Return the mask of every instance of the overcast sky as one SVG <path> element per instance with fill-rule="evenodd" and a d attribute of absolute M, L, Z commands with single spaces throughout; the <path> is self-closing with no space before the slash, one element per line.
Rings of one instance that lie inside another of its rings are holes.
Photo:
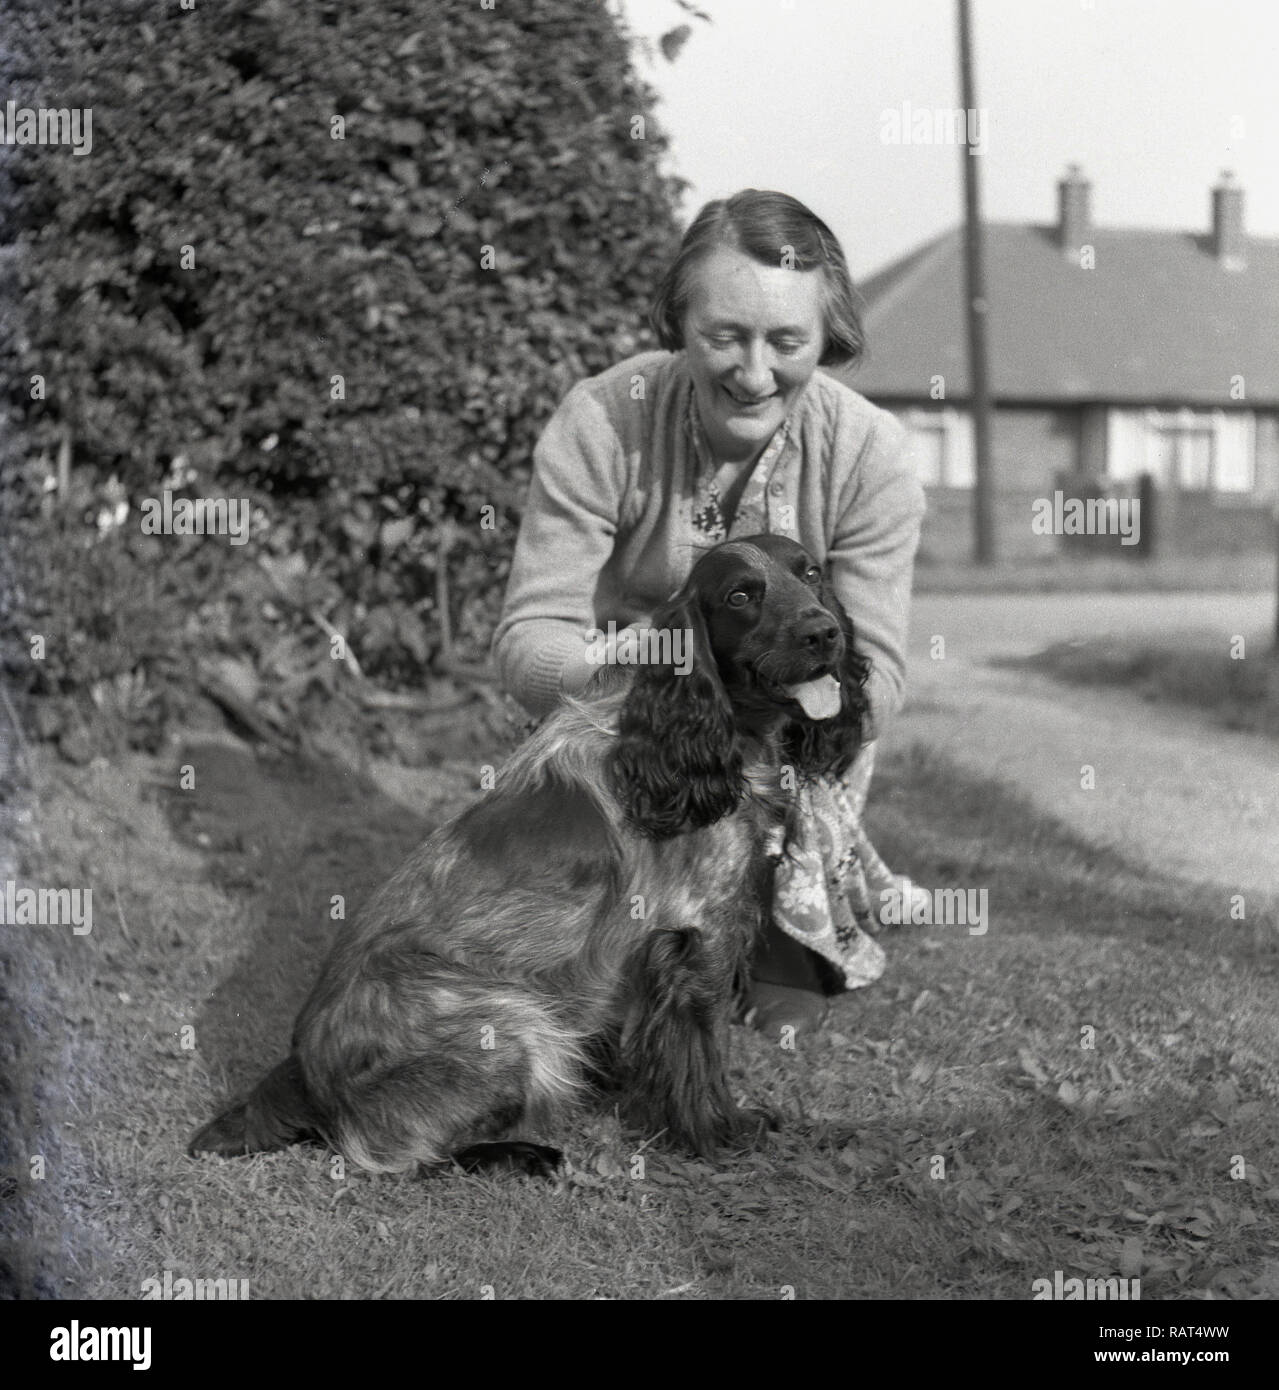
<path fill-rule="evenodd" d="M 1233 169 L 1246 192 L 1245 225 L 1255 235 L 1279 236 L 1279 4 L 1274 0 L 973 0 L 978 108 L 987 112 L 980 165 L 986 216 L 993 220 L 1045 222 L 1055 219 L 1056 181 L 1068 163 L 1079 162 L 1092 180 L 1094 217 L 1102 225 L 1206 229 L 1210 187 L 1223 168 Z M 696 0 L 714 23 L 692 21 L 693 34 L 673 65 L 661 58 L 640 68 L 662 97 L 659 113 L 674 142 L 674 170 L 692 182 L 685 220 L 706 200 L 748 186 L 779 188 L 804 200 L 836 230 L 859 277 L 961 219 L 960 153 L 954 145 L 890 144 L 884 112 L 959 106 L 955 0 Z M 687 19 L 673 0 L 616 0 L 636 33 L 654 38 Z"/>

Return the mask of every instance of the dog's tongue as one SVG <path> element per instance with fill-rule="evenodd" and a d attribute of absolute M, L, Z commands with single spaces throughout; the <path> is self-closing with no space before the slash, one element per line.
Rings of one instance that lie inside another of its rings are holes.
<path fill-rule="evenodd" d="M 788 687 L 786 691 L 789 697 L 800 704 L 808 718 L 817 721 L 829 719 L 838 714 L 840 709 L 840 685 L 834 676 L 828 675 Z"/>

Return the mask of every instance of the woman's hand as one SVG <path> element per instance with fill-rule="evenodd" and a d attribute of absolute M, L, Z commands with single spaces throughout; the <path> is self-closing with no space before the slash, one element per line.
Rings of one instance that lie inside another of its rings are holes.
<path fill-rule="evenodd" d="M 617 659 L 618 647 L 625 643 L 633 643 L 640 632 L 650 624 L 645 617 L 621 629 L 606 633 L 595 630 L 597 640 L 583 644 L 580 658 L 569 663 L 564 670 L 561 683 L 564 694 L 572 696 L 580 695 L 605 668 L 621 665 Z"/>

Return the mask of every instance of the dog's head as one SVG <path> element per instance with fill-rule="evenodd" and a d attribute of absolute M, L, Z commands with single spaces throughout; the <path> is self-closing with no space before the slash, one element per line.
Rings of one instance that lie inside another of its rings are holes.
<path fill-rule="evenodd" d="M 654 629 L 692 633 L 692 661 L 681 670 L 671 661 L 641 666 L 622 709 L 613 768 L 616 789 L 633 823 L 651 835 L 665 837 L 712 823 L 734 810 L 743 792 L 742 769 L 747 745 L 776 741 L 780 756 L 806 774 L 842 771 L 851 762 L 861 741 L 869 663 L 856 651 L 852 624 L 808 552 L 794 540 L 761 535 L 719 545 L 697 561 L 684 588 L 653 620 Z"/>

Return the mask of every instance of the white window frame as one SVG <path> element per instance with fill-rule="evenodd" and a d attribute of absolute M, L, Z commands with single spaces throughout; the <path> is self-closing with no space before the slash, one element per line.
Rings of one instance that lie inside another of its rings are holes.
<path fill-rule="evenodd" d="M 971 413 L 951 406 L 930 410 L 919 408 L 908 411 L 903 422 L 912 434 L 920 435 L 927 433 L 941 436 L 940 466 L 941 476 L 939 480 L 923 479 L 925 487 L 959 490 L 971 490 L 975 484 L 974 444 Z"/>
<path fill-rule="evenodd" d="M 1255 417 L 1252 412 L 1227 412 L 1221 409 L 1199 410 L 1184 407 L 1173 411 L 1149 409 L 1144 412 L 1146 435 L 1145 457 L 1148 471 L 1155 472 L 1157 443 L 1161 434 L 1173 433 L 1179 436 L 1206 434 L 1209 440 L 1209 466 L 1207 488 L 1184 488 L 1181 476 L 1183 457 L 1180 447 L 1176 450 L 1175 477 L 1162 480 L 1162 485 L 1174 487 L 1178 490 L 1228 499 L 1245 499 L 1255 495 L 1257 466 L 1255 439 Z M 1245 468 L 1230 478 L 1231 485 L 1222 487 L 1223 461 L 1228 455 L 1243 456 Z"/>

